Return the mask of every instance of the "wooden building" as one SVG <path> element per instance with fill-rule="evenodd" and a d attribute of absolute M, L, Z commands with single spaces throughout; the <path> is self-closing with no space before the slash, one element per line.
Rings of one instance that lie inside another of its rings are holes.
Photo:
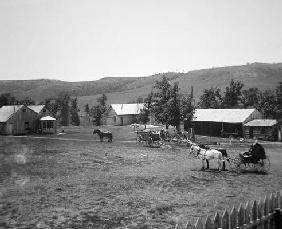
<path fill-rule="evenodd" d="M 57 120 L 53 117 L 54 115 L 44 106 L 46 105 L 32 105 L 27 107 L 34 111 L 37 115 L 34 124 L 34 132 L 39 133 L 56 133 L 57 131 Z"/>
<path fill-rule="evenodd" d="M 247 138 L 252 139 L 254 138 L 264 140 L 278 140 L 279 136 L 279 128 L 278 123 L 276 120 L 270 119 L 256 119 L 244 124 L 244 137 Z"/>
<path fill-rule="evenodd" d="M 48 134 L 53 134 L 57 132 L 57 130 L 56 119 L 50 116 L 44 116 L 39 119 L 39 133 Z"/>
<path fill-rule="evenodd" d="M 262 114 L 255 109 L 196 109 L 194 115 L 193 119 L 191 123 L 193 128 L 194 128 L 195 134 L 201 135 L 214 136 L 231 137 L 229 136 L 238 137 L 242 137 L 244 133 L 243 130 L 243 125 L 248 122 L 252 120 L 262 118 Z"/>
<path fill-rule="evenodd" d="M 25 134 L 29 133 L 33 131 L 35 127 L 35 122 L 37 115 L 33 110 L 24 105 L 20 105 L 16 106 L 4 106 L 0 108 L 0 134 L 5 135 L 18 135 Z"/>
<path fill-rule="evenodd" d="M 135 104 L 111 104 L 104 117 L 103 118 L 103 124 L 106 125 L 129 125 L 137 122 L 137 117 L 141 110 L 144 106 L 143 104 L 137 104 L 139 103 Z"/>

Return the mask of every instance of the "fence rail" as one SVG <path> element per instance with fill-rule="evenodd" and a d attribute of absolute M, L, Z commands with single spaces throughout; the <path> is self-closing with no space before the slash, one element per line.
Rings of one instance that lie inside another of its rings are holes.
<path fill-rule="evenodd" d="M 230 212 L 225 210 L 222 216 L 217 212 L 212 220 L 208 215 L 203 223 L 200 218 L 197 218 L 195 225 L 188 221 L 184 226 L 183 223 L 178 223 L 174 229 L 236 229 L 282 229 L 282 198 L 281 192 L 277 192 L 274 194 L 269 195 L 271 196 L 266 196 L 263 200 L 253 201 L 251 205 L 248 201 L 245 206 L 242 203 L 237 210 L 234 206 Z"/>

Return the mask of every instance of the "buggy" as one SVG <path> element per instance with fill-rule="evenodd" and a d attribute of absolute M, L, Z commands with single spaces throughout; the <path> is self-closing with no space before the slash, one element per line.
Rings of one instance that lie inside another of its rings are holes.
<path fill-rule="evenodd" d="M 228 159 L 230 166 L 231 170 L 239 171 L 241 172 L 246 171 L 252 169 L 254 169 L 259 172 L 268 172 L 270 168 L 270 163 L 269 156 L 267 156 L 264 149 L 260 144 L 257 143 L 252 146 L 248 152 L 241 153 L 237 156 L 234 158 L 230 158 Z"/>

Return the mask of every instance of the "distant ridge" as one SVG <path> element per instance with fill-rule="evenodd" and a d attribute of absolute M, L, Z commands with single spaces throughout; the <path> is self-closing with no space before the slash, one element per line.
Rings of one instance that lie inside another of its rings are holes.
<path fill-rule="evenodd" d="M 105 93 L 108 98 L 108 103 L 126 103 L 135 101 L 139 97 L 144 97 L 150 92 L 155 81 L 159 79 L 164 75 L 172 82 L 179 82 L 180 91 L 189 93 L 192 85 L 194 89 L 194 95 L 197 100 L 202 93 L 203 89 L 210 88 L 211 86 L 223 89 L 229 84 L 231 79 L 242 81 L 245 85 L 244 89 L 252 87 L 256 87 L 262 90 L 275 88 L 282 79 L 282 63 L 276 63 L 272 64 L 264 63 L 254 63 L 238 66 L 219 67 L 207 69 L 195 70 L 184 73 L 174 73 L 176 72 L 160 73 L 145 77 L 107 77 L 94 81 L 71 82 L 56 80 L 45 79 L 31 80 L 4 80 L 0 81 L 0 93 L 10 93 L 20 99 L 30 97 L 37 102 L 43 101 L 47 97 L 56 97 L 61 91 L 67 91 L 73 96 L 77 96 L 80 108 L 81 108 L 87 103 L 92 107 L 95 103 L 100 94 Z"/>

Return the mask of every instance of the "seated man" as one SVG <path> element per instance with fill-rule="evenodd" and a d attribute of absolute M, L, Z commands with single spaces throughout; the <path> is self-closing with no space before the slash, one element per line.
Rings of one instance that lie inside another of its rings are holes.
<path fill-rule="evenodd" d="M 249 151 L 242 154 L 240 154 L 240 156 L 245 158 L 246 159 L 251 162 L 256 162 L 260 160 L 260 159 L 264 159 L 266 158 L 265 153 L 265 151 L 263 147 L 259 144 L 257 140 L 256 140 L 254 144 L 250 147 Z"/>

